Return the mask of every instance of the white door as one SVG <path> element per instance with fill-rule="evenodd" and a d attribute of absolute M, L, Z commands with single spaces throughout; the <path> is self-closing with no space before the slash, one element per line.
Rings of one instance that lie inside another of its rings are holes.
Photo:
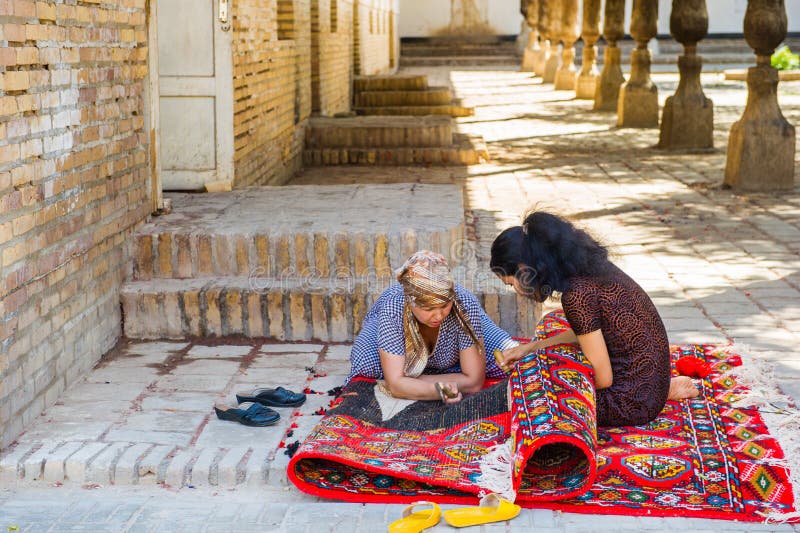
<path fill-rule="evenodd" d="M 154 141 L 155 162 L 153 170 L 162 190 L 203 190 L 208 182 L 232 182 L 234 177 L 233 156 L 233 92 L 231 38 L 228 21 L 222 22 L 228 5 L 227 0 L 156 0 L 151 3 L 150 23 L 151 33 L 150 45 L 155 49 L 151 56 L 151 101 L 153 105 L 151 119 L 157 130 Z"/>

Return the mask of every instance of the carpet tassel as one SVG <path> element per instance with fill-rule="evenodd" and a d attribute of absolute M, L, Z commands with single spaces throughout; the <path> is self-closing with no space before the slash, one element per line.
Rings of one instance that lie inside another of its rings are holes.
<path fill-rule="evenodd" d="M 479 494 L 479 498 L 489 493 L 494 493 L 499 495 L 509 501 L 514 502 L 516 498 L 516 491 L 514 490 L 512 476 L 512 455 L 511 444 L 512 438 L 489 448 L 488 453 L 482 457 L 479 464 L 481 473 L 476 480 L 477 485 L 483 489 Z"/>
<path fill-rule="evenodd" d="M 800 502 L 800 468 L 796 468 L 800 463 L 800 409 L 792 404 L 791 400 L 773 386 L 776 381 L 772 364 L 751 354 L 747 346 L 737 345 L 731 349 L 742 356 L 743 365 L 730 369 L 729 373 L 735 377 L 738 383 L 751 389 L 739 396 L 731 405 L 744 408 L 749 407 L 757 407 L 762 418 L 770 433 L 779 443 L 784 455 L 782 459 L 768 459 L 763 462 L 786 468 L 790 484 L 792 485 L 796 509 Z M 764 513 L 767 523 L 781 523 L 800 518 L 800 510 L 789 513 L 772 512 Z"/>

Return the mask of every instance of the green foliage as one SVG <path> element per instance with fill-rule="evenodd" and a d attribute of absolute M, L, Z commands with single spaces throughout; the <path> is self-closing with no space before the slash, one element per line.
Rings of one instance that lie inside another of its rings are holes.
<path fill-rule="evenodd" d="M 791 70 L 800 68 L 800 55 L 792 53 L 788 46 L 784 45 L 774 52 L 771 58 L 771 65 L 779 70 Z"/>

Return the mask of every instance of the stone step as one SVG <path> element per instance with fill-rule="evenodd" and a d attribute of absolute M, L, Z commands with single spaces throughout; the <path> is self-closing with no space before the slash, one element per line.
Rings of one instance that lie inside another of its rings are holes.
<path fill-rule="evenodd" d="M 329 118 L 317 117 L 310 119 L 306 132 L 306 148 L 310 151 L 328 148 L 397 148 L 448 147 L 452 145 L 453 131 L 451 118 L 446 116 L 404 117 L 394 117 L 390 118 L 362 116 L 351 118 Z"/>
<path fill-rule="evenodd" d="M 382 185 L 355 185 L 262 187 L 202 195 L 167 194 L 172 203 L 172 213 L 155 218 L 138 229 L 134 235 L 133 280 L 203 278 L 217 276 L 290 276 L 341 277 L 374 275 L 384 277 L 397 268 L 417 249 L 425 248 L 440 251 L 454 266 L 459 264 L 465 237 L 462 191 L 459 186 L 412 184 Z"/>
<path fill-rule="evenodd" d="M 519 65 L 521 62 L 521 58 L 515 55 L 503 55 L 491 56 L 484 55 L 480 56 L 454 56 L 432 57 L 412 57 L 400 56 L 400 67 L 423 66 L 429 67 L 434 66 L 502 66 Z"/>
<path fill-rule="evenodd" d="M 382 90 L 378 91 L 361 91 L 355 95 L 355 107 L 363 107 L 402 106 L 414 106 L 445 105 L 451 103 L 453 97 L 449 88 L 443 87 L 433 87 L 423 90 L 397 91 Z"/>
<path fill-rule="evenodd" d="M 394 282 L 394 278 L 324 278 L 289 276 L 281 278 L 261 277 L 223 277 L 180 280 L 170 279 L 127 282 L 121 290 L 124 336 L 133 339 L 238 336 L 296 341 L 346 342 L 354 339 L 369 308 L 384 289 Z M 531 331 L 537 310 L 535 303 L 510 291 L 491 275 L 475 275 L 467 281 L 479 280 L 481 287 L 474 292 L 490 316 L 508 332 Z"/>
<path fill-rule="evenodd" d="M 286 485 L 286 462 L 276 458 L 280 450 L 262 448 L 252 443 L 229 448 L 178 447 L 171 445 L 131 442 L 68 441 L 53 449 L 53 441 L 23 443 L 12 449 L 0 459 L 0 478 L 5 486 L 24 483 L 83 485 L 119 486 L 163 484 L 178 490 L 182 486 L 232 488 L 240 486 Z"/>
<path fill-rule="evenodd" d="M 303 154 L 304 166 L 357 165 L 372 165 L 391 166 L 414 165 L 422 164 L 447 166 L 452 165 L 474 165 L 489 160 L 488 150 L 481 138 L 460 134 L 454 134 L 452 145 L 444 147 L 415 147 L 381 148 L 360 147 L 356 148 L 338 148 L 306 149 Z"/>
<path fill-rule="evenodd" d="M 441 45 L 422 43 L 403 43 L 401 46 L 401 56 L 410 57 L 430 57 L 453 56 L 484 56 L 507 55 L 516 55 L 516 43 L 504 43 L 497 45 L 455 44 Z"/>
<path fill-rule="evenodd" d="M 389 76 L 354 76 L 353 86 L 356 96 L 359 92 L 366 91 L 401 91 L 424 90 L 428 88 L 427 75 L 393 75 Z"/>
<path fill-rule="evenodd" d="M 707 54 L 748 55 L 752 56 L 754 53 L 753 49 L 749 46 L 744 38 L 733 39 L 723 38 L 707 38 L 700 41 L 697 46 L 699 55 Z M 683 53 L 683 46 L 678 42 L 671 39 L 658 39 L 658 48 L 659 54 L 670 54 L 679 55 Z M 785 44 L 796 53 L 800 48 L 800 38 L 796 37 L 788 37 L 779 47 Z"/>
<path fill-rule="evenodd" d="M 354 111 L 360 115 L 397 115 L 414 116 L 437 115 L 448 115 L 455 118 L 460 117 L 468 117 L 474 115 L 474 108 L 451 104 L 446 105 L 432 105 L 416 106 L 412 105 L 392 106 L 368 107 L 355 107 Z"/>

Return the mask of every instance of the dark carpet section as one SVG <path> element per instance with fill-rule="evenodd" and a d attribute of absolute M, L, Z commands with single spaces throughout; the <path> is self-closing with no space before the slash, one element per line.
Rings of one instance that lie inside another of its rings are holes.
<path fill-rule="evenodd" d="M 508 411 L 507 394 L 508 380 L 505 379 L 477 393 L 465 397 L 461 402 L 454 404 L 444 404 L 438 401 L 417 401 L 407 407 L 388 420 L 383 421 L 380 408 L 374 394 L 375 382 L 356 379 L 342 390 L 342 403 L 327 413 L 330 415 L 346 415 L 388 429 L 422 431 L 453 427 L 460 424 L 472 421 L 479 417 L 490 417 Z"/>

